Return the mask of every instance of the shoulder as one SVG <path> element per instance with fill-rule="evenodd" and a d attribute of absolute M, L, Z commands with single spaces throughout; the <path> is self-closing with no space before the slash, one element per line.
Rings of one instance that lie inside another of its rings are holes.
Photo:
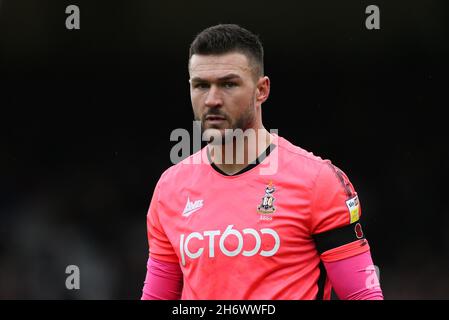
<path fill-rule="evenodd" d="M 309 179 L 312 188 L 316 189 L 317 184 L 328 191 L 333 188 L 342 188 L 345 193 L 349 198 L 355 195 L 355 190 L 345 172 L 335 165 L 334 165 L 330 159 L 323 158 L 292 144 L 283 138 L 279 145 L 286 159 L 291 164 L 288 166 L 295 169 L 289 169 L 296 174 L 303 178 Z"/>
<path fill-rule="evenodd" d="M 324 168 L 329 168 L 333 166 L 330 160 L 318 156 L 313 153 L 293 144 L 289 141 L 284 138 L 279 137 L 278 145 L 282 160 L 282 164 L 294 173 L 298 173 L 303 178 L 306 174 L 311 179 L 315 180 L 318 175 Z"/>
<path fill-rule="evenodd" d="M 172 165 L 163 172 L 158 182 L 159 187 L 164 187 L 167 185 L 172 186 L 177 185 L 181 185 L 188 181 L 191 181 L 196 175 L 200 175 L 204 170 L 209 163 L 206 163 L 203 155 L 205 150 L 204 148 L 190 156 L 176 164 Z"/>

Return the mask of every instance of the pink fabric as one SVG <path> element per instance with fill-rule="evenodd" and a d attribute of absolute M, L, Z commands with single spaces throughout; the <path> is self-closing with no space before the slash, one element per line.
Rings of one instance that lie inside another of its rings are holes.
<path fill-rule="evenodd" d="M 383 296 L 377 276 L 375 272 L 370 251 L 345 259 L 333 262 L 324 262 L 327 273 L 333 288 L 339 298 L 343 300 L 383 300 Z M 176 300 L 180 299 L 183 284 L 182 279 L 182 273 L 179 264 L 161 261 L 149 257 L 147 267 L 147 273 L 143 290 L 142 300 Z"/>
<path fill-rule="evenodd" d="M 183 277 L 182 272 L 178 263 L 165 262 L 149 257 L 147 265 L 147 272 L 142 295 L 141 300 L 179 300 L 181 297 L 183 282 Z"/>
<path fill-rule="evenodd" d="M 377 275 L 375 271 L 370 252 L 368 251 L 358 255 L 333 262 L 323 262 L 334 291 L 341 300 L 383 300 L 383 296 Z"/>

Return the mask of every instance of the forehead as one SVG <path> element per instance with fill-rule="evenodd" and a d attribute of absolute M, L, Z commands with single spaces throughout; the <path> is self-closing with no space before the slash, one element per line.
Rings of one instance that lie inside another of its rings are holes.
<path fill-rule="evenodd" d="M 189 63 L 189 69 L 190 77 L 211 78 L 215 78 L 224 76 L 229 73 L 237 74 L 243 77 L 251 74 L 251 68 L 248 59 L 244 54 L 238 53 L 226 53 L 228 54 L 216 55 L 201 55 L 193 54 Z"/>

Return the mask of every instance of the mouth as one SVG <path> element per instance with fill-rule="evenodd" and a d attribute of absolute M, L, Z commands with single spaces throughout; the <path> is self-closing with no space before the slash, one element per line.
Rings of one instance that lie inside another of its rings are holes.
<path fill-rule="evenodd" d="M 209 115 L 205 117 L 205 121 L 211 124 L 218 124 L 223 122 L 227 120 L 226 119 L 224 116 L 216 115 Z"/>

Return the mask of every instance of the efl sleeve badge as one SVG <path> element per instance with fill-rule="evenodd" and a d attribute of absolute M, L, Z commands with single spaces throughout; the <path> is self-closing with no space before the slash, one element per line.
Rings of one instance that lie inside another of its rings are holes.
<path fill-rule="evenodd" d="M 346 201 L 346 204 L 349 210 L 350 216 L 350 222 L 351 224 L 359 220 L 360 214 L 360 206 L 358 198 L 358 196 L 356 196 Z"/>

